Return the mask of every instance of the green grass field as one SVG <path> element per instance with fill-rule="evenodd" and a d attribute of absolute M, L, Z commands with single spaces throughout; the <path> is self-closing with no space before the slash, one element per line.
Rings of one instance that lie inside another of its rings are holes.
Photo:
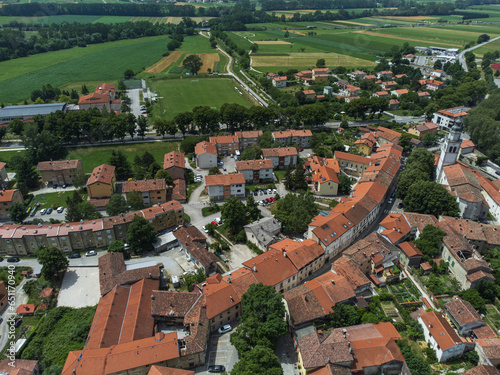
<path fill-rule="evenodd" d="M 155 158 L 159 165 L 163 166 L 164 159 L 164 155 L 169 152 L 179 149 L 179 142 L 163 142 L 160 141 L 152 143 L 142 143 L 121 145 L 103 146 L 89 147 L 73 148 L 69 149 L 68 159 L 78 159 L 82 160 L 83 169 L 85 173 L 91 173 L 96 166 L 109 163 L 110 158 L 113 150 L 123 152 L 127 159 L 132 164 L 136 155 L 141 155 L 146 151 L 150 152 Z"/>
<path fill-rule="evenodd" d="M 39 88 L 46 83 L 55 86 L 67 85 L 72 82 L 99 81 L 116 80 L 122 78 L 124 70 L 131 69 L 138 72 L 161 59 L 169 39 L 164 36 L 152 37 L 91 45 L 84 48 L 77 47 L 72 49 L 45 53 L 7 61 L 0 62 L 0 102 L 6 103 L 17 103 L 29 97 L 32 90 Z"/>
<path fill-rule="evenodd" d="M 151 89 L 157 93 L 159 98 L 159 104 L 155 105 L 154 116 L 168 119 L 172 119 L 176 114 L 192 110 L 196 106 L 207 106 L 219 109 L 223 103 L 236 103 L 248 107 L 254 103 L 244 91 L 241 97 L 235 89 L 236 86 L 241 90 L 234 80 L 227 78 L 206 78 L 186 77 L 181 79 L 173 79 L 149 82 Z"/>

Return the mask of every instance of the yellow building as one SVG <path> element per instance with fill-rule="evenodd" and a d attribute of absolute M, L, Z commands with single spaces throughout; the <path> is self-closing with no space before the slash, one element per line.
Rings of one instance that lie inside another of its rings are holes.
<path fill-rule="evenodd" d="M 103 164 L 95 168 L 87 182 L 87 188 L 90 199 L 101 198 L 109 198 L 113 194 L 116 180 L 115 177 L 115 167 L 110 165 Z"/>
<path fill-rule="evenodd" d="M 355 176 L 362 176 L 365 170 L 367 169 L 371 162 L 371 159 L 362 156 L 346 153 L 345 152 L 335 151 L 334 157 L 338 162 L 341 170 L 345 171 L 345 173 Z"/>
<path fill-rule="evenodd" d="M 354 144 L 355 147 L 358 152 L 368 156 L 370 155 L 376 142 L 376 140 L 375 136 L 371 133 L 365 133 L 362 138 L 357 140 Z"/>
<path fill-rule="evenodd" d="M 127 200 L 129 200 L 131 192 L 135 191 L 139 192 L 143 200 L 143 203 L 147 206 L 162 203 L 167 201 L 166 197 L 167 193 L 166 184 L 164 179 L 153 179 L 149 180 L 128 181 L 121 183 L 122 187 L 122 191 L 126 196 Z"/>

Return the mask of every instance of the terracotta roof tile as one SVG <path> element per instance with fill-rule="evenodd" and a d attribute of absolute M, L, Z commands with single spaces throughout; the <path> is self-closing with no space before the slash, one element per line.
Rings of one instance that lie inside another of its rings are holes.
<path fill-rule="evenodd" d="M 110 165 L 104 164 L 101 165 L 96 167 L 95 167 L 92 173 L 87 182 L 87 186 L 98 182 L 106 184 L 111 184 L 114 177 L 115 167 Z"/>
<path fill-rule="evenodd" d="M 126 181 L 122 182 L 122 193 L 126 193 L 134 191 L 141 192 L 147 192 L 166 189 L 166 184 L 164 179 L 152 179 L 150 180 Z"/>
<path fill-rule="evenodd" d="M 243 173 L 233 173 L 231 174 L 225 174 L 209 175 L 205 176 L 206 185 L 209 186 L 220 186 L 218 185 L 228 186 L 236 184 L 245 184 L 245 179 Z"/>
<path fill-rule="evenodd" d="M 408 242 L 404 242 L 400 244 L 399 245 L 399 246 L 401 249 L 408 257 L 423 256 L 423 254 L 421 252 L 414 243 Z"/>
<path fill-rule="evenodd" d="M 475 344 L 481 346 L 481 348 L 486 358 L 495 363 L 497 363 L 500 358 L 500 340 L 497 338 L 486 338 L 482 339 L 477 339 Z"/>
<path fill-rule="evenodd" d="M 270 248 L 271 249 L 283 252 L 284 251 L 297 270 L 299 270 L 320 257 L 324 255 L 324 251 L 318 243 L 311 239 L 307 239 L 301 242 L 297 242 L 293 240 L 289 239 L 285 239 L 271 245 Z"/>
<path fill-rule="evenodd" d="M 177 151 L 173 151 L 164 155 L 164 162 L 163 169 L 169 170 L 167 169 L 174 167 L 185 169 L 185 159 L 183 154 Z"/>
<path fill-rule="evenodd" d="M 298 273 L 297 270 L 288 257 L 283 256 L 282 251 L 270 250 L 243 263 L 244 266 L 253 271 L 256 278 L 265 285 L 274 286 Z"/>
<path fill-rule="evenodd" d="M 239 140 L 237 136 L 235 135 L 228 135 L 226 136 L 216 136 L 210 137 L 210 142 L 216 145 L 217 144 L 235 144 L 239 143 Z"/>
<path fill-rule="evenodd" d="M 262 130 L 255 130 L 251 131 L 241 131 L 235 132 L 235 135 L 240 139 L 257 138 L 263 134 Z"/>
<path fill-rule="evenodd" d="M 371 159 L 366 157 L 361 156 L 347 153 L 338 151 L 335 151 L 335 159 L 340 160 L 344 160 L 351 161 L 367 165 L 369 165 L 371 161 Z"/>
<path fill-rule="evenodd" d="M 487 324 L 483 326 L 478 328 L 474 328 L 473 331 L 476 337 L 480 339 L 487 338 L 497 338 L 496 332 Z"/>
<path fill-rule="evenodd" d="M 421 312 L 420 317 L 423 323 L 427 328 L 432 336 L 439 346 L 443 351 L 448 349 L 454 346 L 458 343 L 463 342 L 448 322 L 443 316 L 443 315 L 434 311 L 429 312 Z"/>
<path fill-rule="evenodd" d="M 151 316 L 155 317 L 159 317 L 163 316 L 173 318 L 184 318 L 188 312 L 200 296 L 199 293 L 193 293 L 169 291 L 164 291 L 154 290 L 151 295 L 152 302 L 150 312 Z"/>
<path fill-rule="evenodd" d="M 4 190 L 0 191 L 0 203 L 6 203 L 11 202 L 14 196 L 14 194 L 20 194 L 20 191 L 16 189 L 12 190 Z"/>
<path fill-rule="evenodd" d="M 483 321 L 481 317 L 474 307 L 467 301 L 462 300 L 460 297 L 456 296 L 453 301 L 446 303 L 445 306 L 447 310 L 452 316 L 459 325 L 463 326 L 469 323 L 480 321 L 481 322 Z"/>
<path fill-rule="evenodd" d="M 37 167 L 37 171 L 46 171 L 50 170 L 55 171 L 71 169 L 75 169 L 77 168 L 80 161 L 81 160 L 61 160 L 59 161 L 49 161 L 39 162 Z"/>
<path fill-rule="evenodd" d="M 264 159 L 265 158 L 274 157 L 278 157 L 291 156 L 298 155 L 298 150 L 294 147 L 279 147 L 281 148 L 276 148 L 262 149 Z"/>
<path fill-rule="evenodd" d="M 465 372 L 464 375 L 499 375 L 500 373 L 495 367 L 481 364 Z"/>
<path fill-rule="evenodd" d="M 214 154 L 212 155 L 217 155 L 217 151 L 215 145 L 212 143 L 206 141 L 202 141 L 195 146 L 195 154 L 197 155 L 201 155 L 207 153 Z"/>
<path fill-rule="evenodd" d="M 236 169 L 237 171 L 248 170 L 252 170 L 257 171 L 263 169 L 273 169 L 273 164 L 271 160 L 269 159 L 258 159 L 256 160 L 252 160 L 236 161 Z"/>
<path fill-rule="evenodd" d="M 193 371 L 180 369 L 168 367 L 153 365 L 150 370 L 149 369 L 148 375 L 193 375 L 196 373 Z"/>

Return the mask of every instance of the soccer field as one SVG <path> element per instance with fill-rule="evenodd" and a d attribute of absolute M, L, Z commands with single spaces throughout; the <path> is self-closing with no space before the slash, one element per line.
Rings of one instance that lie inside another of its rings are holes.
<path fill-rule="evenodd" d="M 159 98 L 159 104 L 155 106 L 154 117 L 158 117 L 166 119 L 172 119 L 179 113 L 190 111 L 197 106 L 208 106 L 218 110 L 225 103 L 236 103 L 248 107 L 254 104 L 245 91 L 233 80 L 229 78 L 206 78 L 184 77 L 186 78 L 158 81 L 153 81 L 149 82 L 150 89 L 157 93 Z M 235 89 L 236 86 L 242 95 Z"/>

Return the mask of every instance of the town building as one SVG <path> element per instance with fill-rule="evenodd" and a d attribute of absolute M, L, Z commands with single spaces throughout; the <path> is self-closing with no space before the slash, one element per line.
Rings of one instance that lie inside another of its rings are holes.
<path fill-rule="evenodd" d="M 400 105 L 400 102 L 396 99 L 390 99 L 389 102 L 389 110 L 398 110 Z"/>
<path fill-rule="evenodd" d="M 75 174 L 79 172 L 83 173 L 82 163 L 81 160 L 63 160 L 59 161 L 51 161 L 39 162 L 37 168 L 41 175 L 42 179 L 45 184 L 51 183 L 53 187 L 54 186 L 72 185 Z"/>
<path fill-rule="evenodd" d="M 25 105 L 5 106 L 4 108 L 0 108 L 0 124 L 7 124 L 15 119 L 19 119 L 23 121 L 31 120 L 35 116 L 39 115 L 44 116 L 60 111 L 67 112 L 67 103 L 49 103 L 45 104 L 33 104 Z"/>
<path fill-rule="evenodd" d="M 334 329 L 328 334 L 309 326 L 295 331 L 299 361 L 300 375 L 315 374 L 322 369 L 336 366 L 335 374 L 349 374 L 341 369 L 345 368 L 354 374 L 359 373 L 370 375 L 376 374 L 397 375 L 401 374 L 405 365 L 405 360 L 396 343 L 401 337 L 393 325 L 389 322 L 374 324 L 366 324 Z"/>
<path fill-rule="evenodd" d="M 39 364 L 38 366 L 38 361 L 34 360 L 15 359 L 15 361 L 11 361 L 8 357 L 0 362 L 0 374 L 9 375 L 40 375 Z"/>
<path fill-rule="evenodd" d="M 202 269 L 207 276 L 217 272 L 217 258 L 213 253 L 208 250 L 208 244 L 206 236 L 197 228 L 194 226 L 184 227 L 186 226 L 179 226 L 173 233 L 185 255 L 189 259 L 193 262 L 198 269 Z"/>
<path fill-rule="evenodd" d="M 108 112 L 115 111 L 120 111 L 122 102 L 120 99 L 113 99 L 107 94 L 103 94 L 96 92 L 87 95 L 83 95 L 79 98 L 78 105 L 79 110 L 88 110 L 91 108 L 96 108 L 100 110 L 105 108 Z"/>
<path fill-rule="evenodd" d="M 184 156 L 181 152 L 173 151 L 165 154 L 164 159 L 163 169 L 169 173 L 173 180 L 180 179 L 185 179 L 185 160 Z"/>
<path fill-rule="evenodd" d="M 235 150 L 240 150 L 239 142 L 239 138 L 235 135 L 229 135 L 227 136 L 216 136 L 210 137 L 210 142 L 216 146 L 218 156 L 223 156 L 235 154 Z"/>
<path fill-rule="evenodd" d="M 464 371 L 464 375 L 500 375 L 500 372 L 494 366 L 486 365 L 481 364 L 465 372 Z"/>
<path fill-rule="evenodd" d="M 462 355 L 467 346 L 453 329 L 445 318 L 443 314 L 433 311 L 425 312 L 423 311 L 419 313 L 417 320 L 422 327 L 424 332 L 425 341 L 428 343 L 429 347 L 435 350 L 438 362 L 444 362 L 453 357 Z"/>
<path fill-rule="evenodd" d="M 377 91 L 379 92 L 375 92 L 372 96 L 382 98 L 388 98 L 389 93 L 386 91 Z"/>
<path fill-rule="evenodd" d="M 274 169 L 287 169 L 289 166 L 294 167 L 296 166 L 298 155 L 298 150 L 294 147 L 279 147 L 281 148 L 276 148 L 262 149 L 263 157 L 264 159 L 268 159 L 272 161 Z"/>
<path fill-rule="evenodd" d="M 316 94 L 314 90 L 303 90 L 302 92 L 307 100 L 314 100 L 316 96 Z"/>
<path fill-rule="evenodd" d="M 165 179 L 153 179 L 149 180 L 145 180 L 125 181 L 117 184 L 121 184 L 121 191 L 125 196 L 128 202 L 130 198 L 132 192 L 135 191 L 139 193 L 142 199 L 145 206 L 149 206 L 155 204 L 163 203 L 167 201 L 167 189 Z"/>
<path fill-rule="evenodd" d="M 474 142 L 473 142 L 470 140 L 462 140 L 462 142 L 460 146 L 460 155 L 463 155 L 468 154 L 474 152 L 475 146 Z"/>
<path fill-rule="evenodd" d="M 426 122 L 418 125 L 414 125 L 408 128 L 408 133 L 416 136 L 420 139 L 422 139 L 425 135 L 434 133 L 437 134 L 438 130 L 439 127 L 435 124 L 431 122 Z"/>
<path fill-rule="evenodd" d="M 0 190 L 0 219 L 8 220 L 10 216 L 9 211 L 13 204 L 18 203 L 24 203 L 23 197 L 20 190 L 16 189 L 12 190 Z"/>
<path fill-rule="evenodd" d="M 115 167 L 107 164 L 103 164 L 94 168 L 92 173 L 87 182 L 87 188 L 88 194 L 90 199 L 96 199 L 109 198 L 114 193 L 116 180 L 115 175 Z"/>
<path fill-rule="evenodd" d="M 406 268 L 419 268 L 423 254 L 421 252 L 414 243 L 410 242 L 405 242 L 398 244 L 401 250 L 399 260 L 401 264 Z"/>
<path fill-rule="evenodd" d="M 271 216 L 272 217 L 264 217 L 246 225 L 243 228 L 247 237 L 247 240 L 253 243 L 257 246 L 263 251 L 267 251 L 270 245 L 278 241 L 278 237 L 281 231 L 281 223 Z"/>
<path fill-rule="evenodd" d="M 333 159 L 323 158 L 317 156 L 313 156 L 308 158 L 305 164 L 305 167 L 311 174 L 313 185 L 313 192 L 316 194 L 328 196 L 334 196 L 338 194 L 339 180 L 337 176 L 340 172 L 340 168 L 337 160 Z"/>
<path fill-rule="evenodd" d="M 293 145 L 297 145 L 298 147 L 305 148 L 310 147 L 311 137 L 312 139 L 312 134 L 311 130 L 294 130 L 276 131 L 272 133 L 274 140 L 280 142 L 283 146 Z"/>
<path fill-rule="evenodd" d="M 359 177 L 363 175 L 364 171 L 367 169 L 371 162 L 370 158 L 339 151 L 335 151 L 334 157 L 338 162 L 341 170 L 348 174 Z"/>
<path fill-rule="evenodd" d="M 287 83 L 287 77 L 285 76 L 276 76 L 272 78 L 272 83 L 274 87 L 279 88 L 286 87 Z"/>
<path fill-rule="evenodd" d="M 443 129 L 448 130 L 452 128 L 458 120 L 466 116 L 470 108 L 465 106 L 456 107 L 437 111 L 433 115 L 432 122 L 439 126 L 439 129 Z"/>
<path fill-rule="evenodd" d="M 373 148 L 376 144 L 376 139 L 373 133 L 369 132 L 371 133 L 365 133 L 361 138 L 356 140 L 354 144 L 355 147 L 358 152 L 368 156 L 372 153 Z"/>
<path fill-rule="evenodd" d="M 397 90 L 393 90 L 391 91 L 391 95 L 393 95 L 399 98 L 400 97 L 409 93 L 408 89 L 399 89 Z"/>
<path fill-rule="evenodd" d="M 6 169 L 6 163 L 2 162 L 0 162 L 0 187 L 3 188 L 7 188 L 8 176 Z"/>
<path fill-rule="evenodd" d="M 202 141 L 195 146 L 196 162 L 198 168 L 205 169 L 209 169 L 212 167 L 217 166 L 217 150 L 214 144 L 206 141 Z"/>
<path fill-rule="evenodd" d="M 377 78 L 382 79 L 389 79 L 393 78 L 393 72 L 391 71 L 381 71 L 377 74 Z"/>
<path fill-rule="evenodd" d="M 469 301 L 462 300 L 459 296 L 454 296 L 452 301 L 445 304 L 447 314 L 450 320 L 456 328 L 461 336 L 465 336 L 470 334 L 475 328 L 483 327 L 485 323 L 479 314 Z"/>
<path fill-rule="evenodd" d="M 239 140 L 239 143 L 240 151 L 243 151 L 245 148 L 253 146 L 258 144 L 258 137 L 262 135 L 263 134 L 262 130 L 255 130 L 251 131 L 239 131 L 235 132 L 235 136 L 237 136 Z"/>
<path fill-rule="evenodd" d="M 379 126 L 380 127 L 377 127 L 375 132 L 375 136 L 380 147 L 381 146 L 390 143 L 397 145 L 399 144 L 399 138 L 401 137 L 401 133 L 398 132 L 388 128 Z"/>
<path fill-rule="evenodd" d="M 432 91 L 437 91 L 437 90 L 445 88 L 447 86 L 444 82 L 433 79 L 421 79 L 423 80 L 419 80 L 419 85 L 420 83 L 421 88 L 426 89 Z"/>
<path fill-rule="evenodd" d="M 260 159 L 256 160 L 252 160 L 236 161 L 236 171 L 243 174 L 246 183 L 257 183 L 261 182 L 265 180 L 272 180 L 274 175 L 273 172 L 273 162 L 269 159 Z"/>
<path fill-rule="evenodd" d="M 245 176 L 241 173 L 235 173 L 233 174 L 227 174 L 209 175 L 205 176 L 205 181 L 209 196 L 210 199 L 214 198 L 218 200 L 224 200 L 231 197 L 245 198 Z"/>
<path fill-rule="evenodd" d="M 349 74 L 350 77 L 352 78 L 356 78 L 360 79 L 360 80 L 365 78 L 367 74 L 366 72 L 358 70 L 356 70 Z"/>

